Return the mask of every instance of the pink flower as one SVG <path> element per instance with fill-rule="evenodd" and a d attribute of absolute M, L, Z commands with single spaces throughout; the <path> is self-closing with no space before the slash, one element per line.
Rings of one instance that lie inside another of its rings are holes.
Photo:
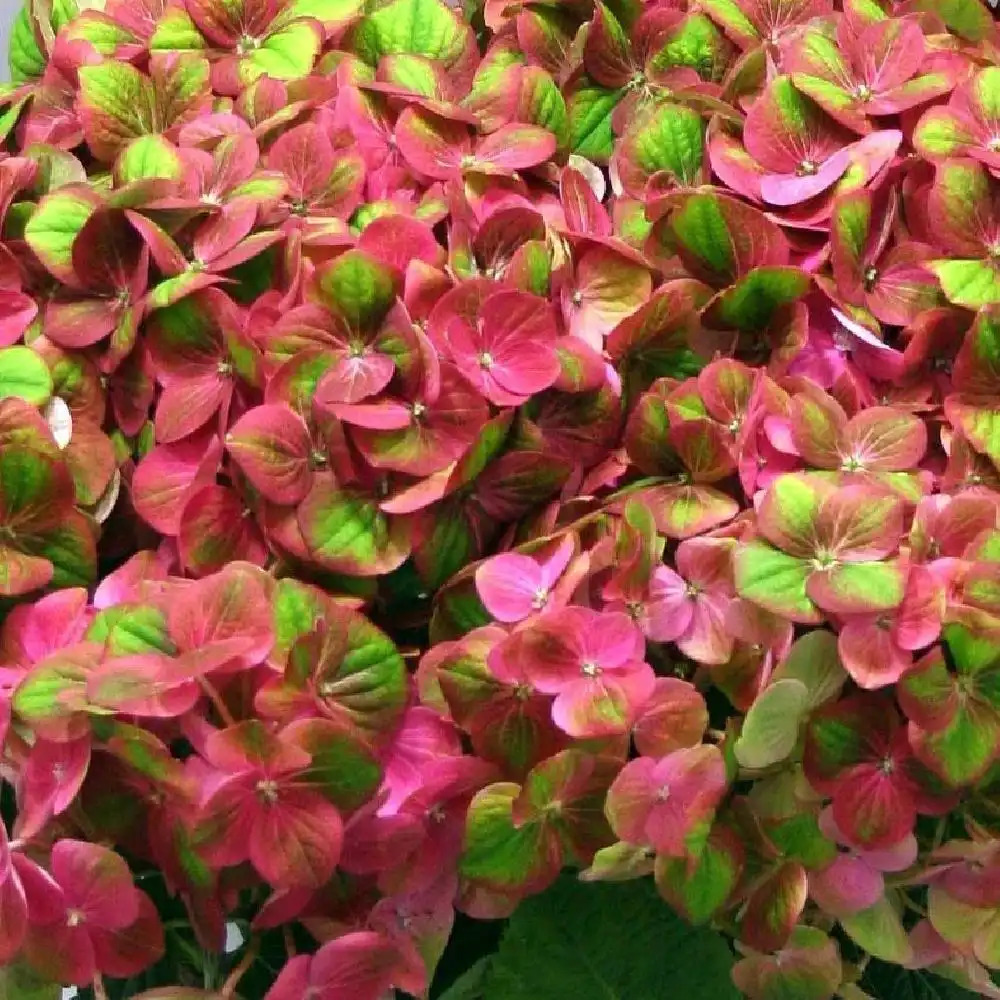
<path fill-rule="evenodd" d="M 509 676 L 527 675 L 536 690 L 557 695 L 552 707 L 552 720 L 568 735 L 583 738 L 625 733 L 652 692 L 655 679 L 652 669 L 644 660 L 644 638 L 638 627 L 627 615 L 615 612 L 603 613 L 580 607 L 570 607 L 540 617 L 537 621 L 515 633 L 492 652 L 489 661 L 490 669 L 502 680 Z"/>

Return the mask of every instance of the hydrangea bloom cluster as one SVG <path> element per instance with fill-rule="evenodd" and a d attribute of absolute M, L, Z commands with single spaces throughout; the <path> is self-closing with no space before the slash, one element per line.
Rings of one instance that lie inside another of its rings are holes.
<path fill-rule="evenodd" d="M 0 826 L 0 965 L 106 996 L 106 983 L 169 968 L 149 998 L 230 1000 L 272 936 L 284 936 L 284 962 L 266 978 L 266 1000 L 381 1000 L 391 989 L 427 996 L 456 915 L 505 919 L 569 868 L 585 881 L 649 879 L 682 919 L 724 933 L 734 952 L 732 983 L 749 1000 L 860 998 L 869 961 L 936 971 L 986 997 L 1000 991 L 1000 661 L 1000 31 L 980 0 L 488 0 L 462 10 L 431 0 L 32 0 L 13 26 L 10 83 L 0 93 L 0 772 L 10 788 Z M 178 953 L 202 955 L 198 983 L 173 974 Z M 228 924 L 247 932 L 221 975 Z"/>

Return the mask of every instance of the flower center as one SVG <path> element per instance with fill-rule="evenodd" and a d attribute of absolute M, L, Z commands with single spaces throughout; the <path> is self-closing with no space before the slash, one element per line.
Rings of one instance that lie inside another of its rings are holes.
<path fill-rule="evenodd" d="M 547 604 L 549 597 L 549 591 L 546 587 L 541 587 L 533 594 L 532 607 L 536 610 L 540 610 Z"/>
<path fill-rule="evenodd" d="M 237 51 L 240 56 L 245 55 L 260 48 L 261 40 L 248 35 L 242 36 L 237 45 Z"/>
<path fill-rule="evenodd" d="M 412 405 L 411 411 L 413 419 L 418 422 L 422 420 L 425 416 L 427 411 L 426 405 L 421 402 L 417 402 Z"/>
<path fill-rule="evenodd" d="M 230 361 L 220 361 L 217 365 L 217 373 L 223 377 L 228 377 L 232 375 L 234 369 Z"/>
<path fill-rule="evenodd" d="M 278 798 L 278 785 L 273 779 L 263 779 L 256 784 L 256 790 L 257 794 L 261 801 L 267 804 L 273 804 L 277 802 Z"/>
<path fill-rule="evenodd" d="M 866 292 L 872 292 L 878 279 L 878 270 L 873 266 L 868 266 L 863 273 L 863 286 Z"/>
<path fill-rule="evenodd" d="M 813 561 L 813 565 L 820 570 L 826 570 L 836 565 L 837 561 L 833 554 L 824 550 L 818 551 Z"/>
<path fill-rule="evenodd" d="M 895 769 L 895 763 L 891 756 L 885 756 L 879 763 L 878 768 L 881 773 L 888 776 L 892 774 Z"/>
<path fill-rule="evenodd" d="M 1000 136 L 994 136 L 987 142 L 987 150 L 994 153 L 1000 152 Z"/>
<path fill-rule="evenodd" d="M 597 677 L 601 672 L 601 667 L 596 662 L 587 660 L 581 664 L 581 674 L 588 677 Z"/>
<path fill-rule="evenodd" d="M 810 159 L 804 159 L 799 165 L 796 171 L 798 176 L 810 176 L 815 175 L 818 171 L 818 167 L 816 163 Z"/>
<path fill-rule="evenodd" d="M 873 93 L 871 89 L 868 85 L 863 83 L 856 88 L 855 93 L 856 98 L 861 102 L 867 102 L 871 100 Z"/>
<path fill-rule="evenodd" d="M 480 367 L 488 371 L 495 363 L 492 355 L 488 352 L 483 352 L 478 359 Z"/>
<path fill-rule="evenodd" d="M 574 306 L 581 306 L 583 299 L 583 294 L 580 290 L 576 290 L 573 294 L 571 299 Z"/>
<path fill-rule="evenodd" d="M 461 169 L 466 170 L 473 168 L 476 162 L 475 156 L 471 154 L 466 154 L 461 157 L 460 163 Z"/>
<path fill-rule="evenodd" d="M 656 790 L 654 798 L 659 803 L 665 803 L 670 797 L 670 789 L 667 784 L 663 784 Z"/>
<path fill-rule="evenodd" d="M 75 909 L 71 909 L 67 911 L 66 918 L 66 926 L 72 928 L 79 926 L 85 922 L 85 915 L 82 911 Z"/>

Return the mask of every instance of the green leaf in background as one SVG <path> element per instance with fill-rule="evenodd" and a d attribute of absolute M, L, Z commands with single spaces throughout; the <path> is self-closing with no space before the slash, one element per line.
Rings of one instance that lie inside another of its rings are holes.
<path fill-rule="evenodd" d="M 552 888 L 523 902 L 512 916 L 499 949 L 477 992 L 446 995 L 447 1000 L 463 1000 L 471 995 L 486 1000 L 738 1000 L 739 994 L 729 979 L 733 956 L 723 938 L 714 931 L 689 927 L 658 897 L 651 879 L 614 883 L 583 883 L 566 874 Z"/>
<path fill-rule="evenodd" d="M 873 959 L 867 967 L 860 987 L 875 998 L 888 1000 L 971 1000 L 980 994 L 927 970 L 911 970 Z"/>

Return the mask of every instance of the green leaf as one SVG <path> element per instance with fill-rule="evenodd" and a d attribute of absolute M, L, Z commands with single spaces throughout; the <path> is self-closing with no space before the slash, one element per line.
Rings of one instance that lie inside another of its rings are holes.
<path fill-rule="evenodd" d="M 469 42 L 469 31 L 458 17 L 440 0 L 395 0 L 391 3 L 373 12 L 358 25 L 353 38 L 354 50 L 360 58 L 374 67 L 383 55 L 406 53 L 423 56 L 450 66 L 459 60 L 466 50 Z"/>
<path fill-rule="evenodd" d="M 994 29 L 993 14 L 978 0 L 917 0 L 913 7 L 914 10 L 932 13 L 940 17 L 951 31 L 973 42 L 983 41 Z"/>
<path fill-rule="evenodd" d="M 323 304 L 340 313 L 354 330 L 371 330 L 377 328 L 395 301 L 396 289 L 391 272 L 384 266 L 361 251 L 351 250 L 341 255 L 321 271 L 318 277 L 318 288 Z"/>
<path fill-rule="evenodd" d="M 911 970 L 875 959 L 868 964 L 860 986 L 874 997 L 896 1000 L 970 1000 L 981 995 L 978 991 L 971 991 L 926 969 Z"/>
<path fill-rule="evenodd" d="M 115 165 L 115 174 L 118 182 L 124 184 L 149 178 L 159 178 L 173 180 L 179 179 L 184 174 L 184 167 L 176 147 L 160 135 L 149 135 L 133 140 L 122 152 Z"/>
<path fill-rule="evenodd" d="M 546 892 L 523 902 L 511 918 L 492 967 L 483 1000 L 648 1000 L 660 999 L 737 1000 L 739 994 L 729 979 L 733 956 L 723 938 L 712 931 L 687 927 L 658 897 L 650 879 L 617 883 L 582 883 L 567 874 Z"/>
<path fill-rule="evenodd" d="M 788 555 L 760 541 L 753 541 L 735 551 L 735 578 L 737 593 L 746 599 L 778 614 L 784 614 L 798 622 L 813 623 L 821 619 L 815 606 L 806 593 L 806 582 L 813 569 L 808 562 Z"/>
<path fill-rule="evenodd" d="M 807 708 L 809 693 L 804 683 L 794 678 L 784 678 L 772 683 L 759 694 L 747 712 L 741 733 L 734 746 L 734 753 L 741 766 L 751 769 L 763 769 L 786 759 L 798 743 L 799 729 Z"/>
<path fill-rule="evenodd" d="M 32 349 L 24 346 L 13 346 L 0 350 L 0 398 L 17 397 L 37 406 L 43 405 L 51 397 L 53 389 L 53 381 L 47 365 Z"/>
<path fill-rule="evenodd" d="M 543 823 L 533 820 L 516 827 L 512 814 L 514 802 L 522 789 L 515 782 L 500 782 L 486 786 L 473 797 L 467 813 L 463 848 L 458 870 L 466 878 L 480 882 L 492 889 L 502 891 L 515 891 L 529 887 L 543 876 L 549 860 L 544 845 L 549 835 Z"/>
<path fill-rule="evenodd" d="M 770 324 L 777 310 L 803 297 L 811 285 L 811 276 L 799 268 L 778 266 L 774 267 L 760 267 L 752 271 L 723 292 L 708 306 L 705 315 L 706 322 L 710 325 L 753 332 L 763 331 Z"/>
<path fill-rule="evenodd" d="M 569 143 L 570 151 L 600 164 L 607 164 L 614 147 L 614 137 L 611 121 L 613 112 L 624 94 L 624 90 L 610 90 L 590 82 L 585 82 L 569 96 L 567 104 L 569 120 Z"/>
<path fill-rule="evenodd" d="M 492 956 L 484 956 L 477 961 L 469 968 L 442 993 L 438 996 L 436 1000 L 483 1000 L 484 992 L 488 985 L 492 960 Z"/>
<path fill-rule="evenodd" d="M 109 656 L 121 656 L 160 652 L 169 655 L 176 654 L 176 648 L 169 636 L 165 614 L 157 608 L 145 605 L 115 605 L 99 612 L 90 625 L 85 636 L 88 641 L 103 643 Z"/>
<path fill-rule="evenodd" d="M 667 171 L 681 185 L 690 186 L 700 178 L 704 161 L 704 121 L 698 113 L 684 106 L 667 103 L 658 106 L 651 115 L 640 118 L 627 133 L 624 141 L 622 153 L 648 177 L 659 171 Z"/>
<path fill-rule="evenodd" d="M 28 966 L 20 963 L 0 967 L 0 996 L 8 1000 L 60 1000 L 62 989 L 58 984 L 48 982 L 42 979 Z"/>
<path fill-rule="evenodd" d="M 311 70 L 322 45 L 322 39 L 316 25 L 310 21 L 302 20 L 293 22 L 286 27 L 266 37 L 259 48 L 253 50 L 240 63 L 239 74 L 244 85 L 249 85 L 264 75 L 280 80 L 297 80 L 307 75 Z"/>
<path fill-rule="evenodd" d="M 885 961 L 904 964 L 912 958 L 913 950 L 898 914 L 888 899 L 884 897 L 873 906 L 856 914 L 841 917 L 841 925 L 850 938 L 867 952 Z"/>
<path fill-rule="evenodd" d="M 960 259 L 948 259 L 929 262 L 926 266 L 930 268 L 940 281 L 942 289 L 949 302 L 972 309 L 977 309 L 988 304 L 1000 302 L 1000 273 L 993 264 L 982 260 Z"/>
<path fill-rule="evenodd" d="M 12 25 L 9 40 L 8 62 L 12 80 L 18 83 L 43 75 L 46 65 L 46 57 L 41 48 L 32 26 L 28 8 L 23 6 Z"/>
<path fill-rule="evenodd" d="M 96 193 L 81 186 L 56 190 L 44 197 L 28 221 L 23 235 L 31 249 L 50 273 L 63 283 L 76 283 L 72 262 L 72 245 L 81 230 L 100 203 Z"/>

